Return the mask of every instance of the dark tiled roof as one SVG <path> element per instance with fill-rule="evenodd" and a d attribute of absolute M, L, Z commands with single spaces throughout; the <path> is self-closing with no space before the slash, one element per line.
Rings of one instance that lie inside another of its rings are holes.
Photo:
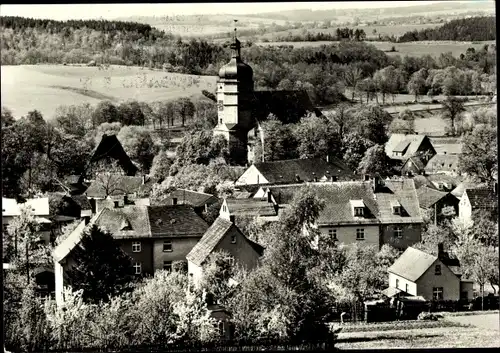
<path fill-rule="evenodd" d="M 424 208 L 428 208 L 431 207 L 440 200 L 448 194 L 448 193 L 430 188 L 426 186 L 420 187 L 422 188 L 417 189 L 417 194 L 420 206 L 420 207 Z"/>
<path fill-rule="evenodd" d="M 405 160 L 415 155 L 423 141 L 426 137 L 426 135 L 408 134 L 391 134 L 389 139 L 385 146 L 385 152 L 390 158 L 395 159 Z M 405 151 L 404 155 L 400 156 L 393 156 L 393 152 L 402 152 Z"/>
<path fill-rule="evenodd" d="M 115 174 L 110 176 L 108 180 L 106 176 L 99 177 L 94 181 L 90 185 L 85 194 L 89 197 L 95 197 L 102 198 L 106 197 L 106 188 L 111 195 L 109 196 L 118 196 L 132 194 L 137 193 L 141 189 L 143 181 L 142 177 L 128 176 Z"/>
<path fill-rule="evenodd" d="M 147 207 L 142 206 L 129 206 L 127 207 L 109 209 L 111 208 L 104 208 L 95 222 L 99 227 L 108 231 L 116 238 L 146 238 L 152 236 L 149 221 Z M 125 229 L 123 226 L 124 222 L 130 225 L 130 229 Z"/>
<path fill-rule="evenodd" d="M 498 207 L 498 198 L 490 188 L 477 188 L 475 189 L 466 189 L 465 191 L 471 204 L 473 210 L 476 209 L 490 209 Z"/>
<path fill-rule="evenodd" d="M 201 267 L 203 264 L 224 237 L 231 229 L 235 228 L 240 234 L 252 247 L 259 255 L 262 255 L 264 249 L 261 245 L 250 240 L 241 232 L 239 228 L 229 221 L 220 217 L 218 217 L 205 233 L 201 239 L 193 248 L 186 257 L 186 259 Z"/>
<path fill-rule="evenodd" d="M 269 183 L 297 183 L 296 176 L 298 175 L 301 181 L 314 181 L 315 176 L 319 180 L 324 177 L 337 176 L 338 180 L 349 180 L 354 179 L 354 173 L 347 167 L 343 161 L 335 158 L 330 158 L 330 162 L 320 158 L 313 159 L 296 159 L 257 163 L 254 164 L 261 174 L 267 179 Z"/>
<path fill-rule="evenodd" d="M 207 223 L 199 216 L 196 213 L 191 206 L 185 205 L 169 205 L 165 206 L 149 206 L 148 208 L 149 222 L 152 236 L 167 236 L 172 237 L 195 236 L 201 236 L 204 234 L 208 227 Z"/>
<path fill-rule="evenodd" d="M 226 201 L 230 214 L 238 216 L 276 216 L 277 213 L 273 203 L 269 203 L 266 199 L 253 198 L 243 199 L 235 199 L 227 198 Z"/>
<path fill-rule="evenodd" d="M 92 208 L 87 196 L 83 195 L 72 195 L 71 198 L 80 206 L 81 210 L 91 210 Z"/>
<path fill-rule="evenodd" d="M 116 135 L 109 135 L 103 134 L 101 141 L 98 146 L 94 150 L 91 158 L 89 164 L 96 162 L 106 157 L 111 158 L 117 160 L 119 164 L 122 168 L 125 173 L 130 176 L 134 176 L 138 170 L 124 150 Z"/>
<path fill-rule="evenodd" d="M 178 189 L 173 191 L 166 197 L 166 201 L 171 205 L 173 198 L 177 198 L 177 202 L 180 204 L 188 204 L 194 207 L 199 207 L 212 204 L 218 201 L 218 198 L 213 195 L 205 193 L 199 192 L 183 189 Z"/>
<path fill-rule="evenodd" d="M 371 182 L 358 181 L 325 183 L 313 183 L 308 185 L 317 192 L 317 196 L 325 200 L 325 206 L 318 219 L 318 224 L 366 224 L 391 223 L 423 223 L 420 213 L 419 205 L 413 181 L 409 179 L 403 179 L 403 181 L 385 180 L 385 185 L 374 193 Z M 279 205 L 289 204 L 297 191 L 306 186 L 302 184 L 294 184 L 296 185 L 268 186 L 273 196 Z M 366 213 L 364 217 L 354 217 L 351 201 L 363 200 Z M 403 215 L 394 215 L 392 206 L 396 202 L 400 203 L 404 211 Z"/>
<path fill-rule="evenodd" d="M 453 195 L 460 199 L 463 195 L 463 194 L 466 189 L 483 188 L 487 185 L 485 183 L 467 182 L 462 182 L 457 185 L 451 192 Z"/>
<path fill-rule="evenodd" d="M 244 199 L 252 197 L 253 193 L 246 191 L 235 191 L 232 196 L 233 198 L 240 199 Z"/>
<path fill-rule="evenodd" d="M 214 222 L 208 229 L 200 240 L 193 248 L 185 258 L 190 261 L 199 266 L 201 266 L 209 256 L 215 248 L 227 233 L 234 225 L 233 223 L 220 217 L 218 217 Z"/>
<path fill-rule="evenodd" d="M 425 186 L 437 190 L 435 186 L 427 177 L 428 176 L 421 175 L 417 175 L 413 177 L 413 178 L 416 189 L 418 189 Z"/>
<path fill-rule="evenodd" d="M 429 161 L 425 167 L 425 171 L 429 173 L 438 172 L 456 172 L 458 169 L 458 165 L 459 155 L 455 154 L 449 155 L 451 154 L 435 154 Z"/>
<path fill-rule="evenodd" d="M 420 278 L 438 258 L 435 256 L 409 246 L 400 257 L 395 261 L 393 265 L 389 267 L 388 272 L 393 273 L 413 282 L 414 282 Z"/>
<path fill-rule="evenodd" d="M 381 223 L 422 223 L 423 221 L 420 212 L 419 202 L 413 180 L 411 179 L 402 179 L 400 180 L 384 180 L 385 187 L 381 188 L 381 192 L 377 192 L 376 195 L 377 203 L 379 207 L 379 215 Z M 394 202 L 398 202 L 402 206 L 403 214 L 401 215 L 397 215 L 393 214 L 393 206 Z"/>
<path fill-rule="evenodd" d="M 425 166 L 425 165 L 421 158 L 417 156 L 413 156 L 415 157 L 410 157 L 405 163 L 405 165 L 410 162 L 419 170 L 423 170 Z"/>

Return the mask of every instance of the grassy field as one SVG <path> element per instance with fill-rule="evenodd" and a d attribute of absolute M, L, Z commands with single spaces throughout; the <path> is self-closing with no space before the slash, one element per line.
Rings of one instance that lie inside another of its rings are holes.
<path fill-rule="evenodd" d="M 472 42 L 435 41 L 423 42 L 396 43 L 373 41 L 368 41 L 365 43 L 374 45 L 378 49 L 385 51 L 389 50 L 394 46 L 397 51 L 395 52 L 387 52 L 388 55 L 399 55 L 403 57 L 406 55 L 411 56 L 419 56 L 430 55 L 434 57 L 439 57 L 440 54 L 450 52 L 455 56 L 459 56 L 460 54 L 465 52 L 468 48 L 473 47 L 477 50 L 481 48 L 486 44 L 494 44 L 496 41 Z M 291 45 L 296 48 L 334 44 L 339 43 L 334 41 L 319 41 L 315 42 L 258 42 L 257 44 L 262 46 L 271 45 L 275 46 L 282 45 Z"/>
<path fill-rule="evenodd" d="M 117 103 L 131 99 L 148 102 L 200 95 L 203 89 L 211 91 L 215 90 L 216 76 L 199 76 L 178 74 L 146 69 L 137 67 L 111 66 L 107 69 L 101 69 L 97 67 L 50 65 L 23 65 L 21 66 L 1 66 L 1 95 L 2 105 L 11 109 L 15 117 L 19 117 L 31 110 L 38 109 L 48 119 L 52 118 L 56 108 L 60 105 L 69 105 L 86 103 L 95 104 L 102 100 L 109 100 Z"/>
<path fill-rule="evenodd" d="M 493 312 L 487 314 L 451 317 L 447 317 L 442 321 L 445 327 L 436 327 L 402 330 L 340 333 L 338 342 L 335 346 L 341 349 L 397 348 L 468 348 L 491 347 L 500 347 L 500 338 L 498 334 L 498 312 Z M 448 326 L 452 324 L 457 326 Z"/>

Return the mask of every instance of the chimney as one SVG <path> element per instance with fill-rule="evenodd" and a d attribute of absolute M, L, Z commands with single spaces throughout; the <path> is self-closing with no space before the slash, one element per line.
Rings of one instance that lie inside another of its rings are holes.
<path fill-rule="evenodd" d="M 173 199 L 172 197 L 172 205 L 177 205 L 178 199 L 174 197 Z"/>
<path fill-rule="evenodd" d="M 234 215 L 230 215 L 229 217 L 229 221 L 234 224 L 235 222 L 235 216 Z"/>
<path fill-rule="evenodd" d="M 86 216 L 88 217 L 84 217 L 85 226 L 86 225 L 88 225 L 90 221 L 90 217 Z"/>
<path fill-rule="evenodd" d="M 142 175 L 142 184 L 143 186 L 146 182 L 146 175 Z"/>
<path fill-rule="evenodd" d="M 270 203 L 272 203 L 272 196 L 270 191 L 268 191 L 267 194 L 267 201 Z"/>
<path fill-rule="evenodd" d="M 439 243 L 438 246 L 438 258 L 439 260 L 443 260 L 444 256 L 444 247 L 443 243 Z"/>
<path fill-rule="evenodd" d="M 372 182 L 372 186 L 374 191 L 377 191 L 382 184 L 383 182 L 380 176 L 379 175 L 375 175 L 377 176 L 374 176 Z"/>

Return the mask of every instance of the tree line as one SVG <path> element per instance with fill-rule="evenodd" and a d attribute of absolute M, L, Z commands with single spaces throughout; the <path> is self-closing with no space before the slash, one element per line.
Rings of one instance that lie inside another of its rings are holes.
<path fill-rule="evenodd" d="M 480 17 L 476 17 L 453 20 L 437 28 L 430 28 L 419 30 L 421 31 L 416 30 L 407 32 L 398 38 L 398 42 L 427 41 L 449 40 L 454 41 L 487 41 L 496 39 L 496 18 L 492 16 L 482 16 Z"/>
<path fill-rule="evenodd" d="M 290 32 L 285 36 L 278 36 L 274 41 L 294 42 L 313 41 L 334 41 L 347 40 L 362 41 L 366 38 L 366 34 L 364 30 L 356 28 L 355 30 L 345 27 L 347 28 L 337 28 L 335 34 L 319 32 L 314 33 L 307 31 L 303 32 L 299 34 L 293 34 Z"/>

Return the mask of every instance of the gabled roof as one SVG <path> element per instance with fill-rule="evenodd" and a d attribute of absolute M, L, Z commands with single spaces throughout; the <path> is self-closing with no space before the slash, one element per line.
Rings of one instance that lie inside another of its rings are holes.
<path fill-rule="evenodd" d="M 412 179 L 400 179 L 398 180 L 385 180 L 384 182 L 385 186 L 380 188 L 380 191 L 376 191 L 376 198 L 379 211 L 379 218 L 382 223 L 422 223 L 423 221 L 420 213 L 420 209 L 415 187 Z M 403 214 L 399 215 L 393 214 L 392 201 L 398 201 L 402 207 Z"/>
<path fill-rule="evenodd" d="M 201 267 L 227 233 L 232 229 L 236 229 L 245 240 L 247 240 L 255 251 L 261 256 L 264 248 L 260 245 L 250 240 L 241 232 L 239 228 L 229 221 L 220 217 L 218 217 L 205 233 L 201 239 L 193 248 L 186 257 L 186 259 Z"/>
<path fill-rule="evenodd" d="M 389 158 L 394 159 L 406 160 L 410 157 L 414 156 L 415 154 L 426 137 L 426 135 L 412 134 L 391 134 L 390 138 L 385 145 L 385 151 Z M 403 156 L 394 156 L 392 152 L 404 152 Z"/>
<path fill-rule="evenodd" d="M 432 255 L 419 250 L 412 247 L 408 247 L 400 257 L 395 261 L 393 265 L 389 267 L 388 272 L 398 275 L 410 281 L 415 282 L 438 260 L 437 256 Z"/>
<path fill-rule="evenodd" d="M 185 189 L 176 189 L 169 194 L 166 198 L 167 203 L 171 205 L 173 198 L 177 199 L 178 204 L 188 204 L 194 207 L 201 207 L 205 205 L 209 205 L 217 202 L 218 198 L 211 194 L 203 193 Z"/>
<path fill-rule="evenodd" d="M 473 189 L 465 189 L 465 193 L 466 193 L 473 210 L 480 209 L 490 209 L 498 207 L 498 196 L 494 194 L 493 190 L 489 188 L 477 188 Z"/>
<path fill-rule="evenodd" d="M 340 180 L 349 180 L 354 179 L 354 174 L 344 162 L 336 158 L 331 157 L 329 162 L 322 158 L 304 159 L 295 159 L 266 162 L 255 163 L 254 166 L 271 184 L 284 183 L 297 183 L 296 176 L 300 177 L 300 182 L 307 181 L 314 181 L 315 178 L 320 179 L 325 176 L 335 176 Z"/>
<path fill-rule="evenodd" d="M 227 206 L 231 215 L 240 216 L 276 216 L 277 213 L 274 204 L 267 201 L 267 199 L 250 198 L 246 199 L 237 199 L 228 198 L 226 201 Z"/>
<path fill-rule="evenodd" d="M 21 211 L 20 208 L 24 206 L 27 206 L 34 216 L 46 216 L 50 215 L 49 200 L 48 196 L 43 198 L 37 198 L 29 199 L 24 203 L 19 203 L 14 199 L 2 198 L 2 216 L 19 216 Z"/>
<path fill-rule="evenodd" d="M 107 192 L 112 196 L 119 196 L 137 193 L 143 185 L 143 177 L 128 176 L 116 174 L 112 174 L 114 175 L 97 177 L 97 179 L 91 183 L 85 193 L 89 198 L 103 198 L 107 196 Z"/>
<path fill-rule="evenodd" d="M 482 188 L 486 186 L 486 184 L 485 183 L 467 182 L 463 182 L 459 184 L 450 192 L 459 199 L 463 196 L 464 191 L 467 189 Z"/>
<path fill-rule="evenodd" d="M 417 156 L 413 156 L 413 157 L 408 158 L 404 164 L 402 165 L 404 166 L 409 163 L 411 162 L 418 170 L 424 170 L 425 165 L 421 158 Z"/>
<path fill-rule="evenodd" d="M 89 164 L 96 162 L 104 158 L 109 158 L 117 160 L 126 175 L 133 176 L 135 175 L 138 169 L 133 163 L 130 158 L 126 153 L 116 135 L 109 135 L 103 134 L 100 142 L 94 150 L 90 159 Z"/>
<path fill-rule="evenodd" d="M 162 236 L 175 237 L 187 237 L 191 236 L 200 237 L 204 234 L 208 227 L 208 225 L 194 210 L 190 205 L 167 205 L 165 206 L 149 206 L 148 208 L 149 224 L 151 228 L 151 235 L 154 237 Z"/>
<path fill-rule="evenodd" d="M 81 221 L 79 225 L 54 249 L 53 254 L 54 259 L 59 262 L 61 261 L 73 250 L 75 246 L 79 244 L 83 237 L 86 228 L 85 221 Z M 95 221 L 97 219 L 101 216 L 102 211 L 93 216 L 89 221 L 89 225 L 92 225 Z"/>
<path fill-rule="evenodd" d="M 400 180 L 384 180 L 385 186 L 374 192 L 372 186 L 372 182 L 366 181 L 352 181 L 328 183 L 312 183 L 307 185 L 313 188 L 319 197 L 325 200 L 325 207 L 321 213 L 317 222 L 321 225 L 340 224 L 368 224 L 391 223 L 422 223 L 418 200 L 412 179 L 404 179 Z M 294 194 L 306 185 L 301 184 L 294 185 L 268 186 L 274 198 L 279 205 L 288 204 L 292 201 Z M 362 200 L 365 206 L 365 217 L 354 217 L 351 201 Z M 393 215 L 393 207 L 395 203 L 401 204 L 403 211 L 402 215 Z"/>
<path fill-rule="evenodd" d="M 71 198 L 73 200 L 80 206 L 81 210 L 91 210 L 92 208 L 90 203 L 86 195 L 72 195 Z"/>
<path fill-rule="evenodd" d="M 99 216 L 94 223 L 100 228 L 109 232 L 113 235 L 113 238 L 144 238 L 151 237 L 151 228 L 149 222 L 147 207 L 135 206 L 128 206 L 130 207 L 116 208 L 111 209 L 109 208 L 103 208 Z M 130 227 L 123 228 L 124 223 L 130 224 Z"/>
<path fill-rule="evenodd" d="M 459 155 L 455 154 L 436 154 L 430 159 L 425 167 L 425 171 L 429 173 L 441 171 L 452 172 L 456 172 L 458 169 L 458 165 Z"/>
<path fill-rule="evenodd" d="M 428 208 L 433 206 L 439 201 L 448 195 L 449 193 L 433 189 L 426 186 L 424 186 L 418 189 L 417 190 L 417 194 L 420 206 L 420 207 L 424 208 Z"/>
<path fill-rule="evenodd" d="M 414 183 L 417 190 L 422 187 L 427 187 L 438 190 L 437 189 L 436 186 L 429 180 L 427 176 L 421 175 L 416 175 L 412 178 L 414 181 Z"/>

